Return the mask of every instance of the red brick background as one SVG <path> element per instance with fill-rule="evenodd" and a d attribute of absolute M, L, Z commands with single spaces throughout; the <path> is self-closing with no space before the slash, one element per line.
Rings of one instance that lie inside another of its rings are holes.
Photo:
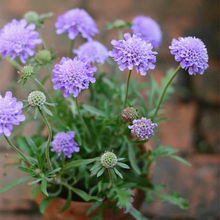
<path fill-rule="evenodd" d="M 176 84 L 175 95 L 165 108 L 169 120 L 160 126 L 162 140 L 164 144 L 170 145 L 179 150 L 180 154 L 192 163 L 193 167 L 189 168 L 167 159 L 160 159 L 156 165 L 153 180 L 156 184 L 168 184 L 168 192 L 179 192 L 183 197 L 188 199 L 191 206 L 190 210 L 184 211 L 166 203 L 162 204 L 156 200 L 153 204 L 144 204 L 142 211 L 152 219 L 205 219 L 216 220 L 220 218 L 220 169 L 220 143 L 219 139 L 220 123 L 219 109 L 220 105 L 219 56 L 219 0 L 153 0 L 47 0 L 0 0 L 0 27 L 14 18 L 20 19 L 27 10 L 34 10 L 39 13 L 54 12 L 54 16 L 46 22 L 45 26 L 42 30 L 42 34 L 47 44 L 53 45 L 58 56 L 65 55 L 69 45 L 66 36 L 59 36 L 55 35 L 54 23 L 58 15 L 69 9 L 77 7 L 86 9 L 95 19 L 101 32 L 96 38 L 104 43 L 110 48 L 110 40 L 116 36 L 114 31 L 108 31 L 104 29 L 106 22 L 121 19 L 129 21 L 135 16 L 141 14 L 151 16 L 160 24 L 163 32 L 163 43 L 159 50 L 157 69 L 152 72 L 159 80 L 168 68 L 177 66 L 169 52 L 168 47 L 173 37 L 192 35 L 200 37 L 206 43 L 210 59 L 209 68 L 203 76 L 189 77 L 187 73 L 183 71 L 179 74 Z M 42 219 L 36 207 L 29 199 L 26 186 L 22 185 L 5 194 L 0 195 L 0 220 L 17 220 Z M 0 140 L 0 188 L 17 177 L 24 176 L 9 164 L 14 160 L 7 158 L 5 154 L 13 155 Z M 17 74 L 15 70 L 4 61 L 0 61 L 0 92 L 12 87 L 11 81 Z M 21 91 L 17 91 L 17 96 L 22 97 Z"/>

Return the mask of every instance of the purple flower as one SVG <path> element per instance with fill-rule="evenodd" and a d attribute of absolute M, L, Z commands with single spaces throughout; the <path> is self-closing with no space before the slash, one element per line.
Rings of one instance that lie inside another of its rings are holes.
<path fill-rule="evenodd" d="M 124 36 L 125 40 L 121 40 L 117 41 L 116 40 L 112 40 L 111 44 L 113 45 L 113 49 L 114 50 L 110 51 L 110 56 L 118 63 L 120 71 L 127 69 L 131 70 L 136 66 L 137 73 L 138 72 L 140 71 L 140 75 L 144 76 L 148 73 L 145 73 L 150 69 L 154 69 L 155 67 L 154 63 L 156 62 L 156 58 L 155 54 L 157 54 L 157 52 L 152 51 L 152 44 L 148 43 L 135 35 L 131 36 L 128 32 Z"/>
<path fill-rule="evenodd" d="M 77 49 L 73 51 L 79 58 L 84 58 L 89 59 L 92 63 L 96 63 L 95 62 L 100 64 L 104 64 L 104 63 L 108 56 L 108 51 L 106 47 L 100 43 L 96 41 L 90 41 L 88 42 L 87 42 L 82 45 Z"/>
<path fill-rule="evenodd" d="M 170 52 L 175 56 L 175 60 L 178 61 L 183 69 L 188 70 L 189 75 L 196 75 L 198 72 L 201 76 L 208 67 L 208 55 L 206 47 L 204 43 L 199 39 L 195 37 L 179 37 L 178 40 L 174 39 L 172 41 L 171 46 L 169 46 Z"/>
<path fill-rule="evenodd" d="M 68 33 L 68 37 L 72 40 L 75 39 L 78 34 L 81 33 L 82 37 L 87 39 L 91 39 L 91 37 L 98 33 L 98 28 L 97 30 L 96 24 L 92 18 L 85 10 L 76 8 L 76 9 L 69 10 L 62 15 L 58 17 L 58 19 L 55 25 L 57 34 Z"/>
<path fill-rule="evenodd" d="M 133 124 L 128 126 L 128 128 L 132 130 L 130 131 L 140 139 L 143 140 L 148 139 L 152 136 L 154 135 L 154 130 L 157 126 L 157 124 L 152 122 L 150 119 L 147 119 L 143 117 L 141 119 L 137 120 L 133 120 Z"/>
<path fill-rule="evenodd" d="M 12 93 L 9 91 L 8 90 L 5 94 L 5 97 L 2 97 L 0 93 L 0 135 L 4 134 L 6 136 L 10 136 L 13 128 L 13 125 L 19 125 L 20 123 L 21 122 L 25 120 L 25 116 L 23 114 L 22 116 L 22 111 L 23 103 L 19 101 L 16 101 L 16 98 L 12 97 Z"/>
<path fill-rule="evenodd" d="M 64 91 L 63 95 L 66 99 L 71 93 L 74 97 L 78 97 L 79 94 L 81 90 L 88 89 L 89 87 L 89 83 L 95 83 L 96 79 L 93 77 L 94 73 L 97 69 L 96 67 L 91 67 L 89 60 L 80 59 L 76 58 L 72 59 L 65 57 L 63 57 L 60 62 L 60 63 L 55 65 L 52 74 L 55 76 L 51 79 L 54 84 L 54 88 L 55 90 L 60 89 L 60 91 Z"/>
<path fill-rule="evenodd" d="M 134 34 L 138 35 L 144 40 L 147 42 L 152 44 L 154 48 L 158 48 L 160 46 L 162 39 L 162 33 L 160 27 L 156 21 L 149 17 L 140 15 L 134 18 L 132 22 L 133 23 L 132 27 L 131 27 Z"/>
<path fill-rule="evenodd" d="M 8 56 L 10 56 L 12 60 L 13 59 L 18 56 L 19 57 L 21 62 L 25 63 L 27 58 L 34 55 L 34 49 L 37 44 L 41 44 L 42 41 L 39 38 L 39 33 L 34 30 L 36 25 L 32 24 L 27 24 L 27 21 L 24 19 L 18 21 L 14 19 L 9 23 L 7 24 L 0 30 L 0 53 L 3 57 Z"/>
<path fill-rule="evenodd" d="M 71 131 L 67 132 L 68 133 L 63 132 L 57 133 L 54 138 L 52 144 L 53 148 L 50 150 L 54 152 L 54 151 L 59 155 L 57 156 L 61 156 L 61 152 L 63 152 L 64 156 L 70 158 L 71 158 L 73 153 L 75 152 L 79 152 L 80 148 L 79 148 L 77 143 L 74 140 L 75 132 Z"/>

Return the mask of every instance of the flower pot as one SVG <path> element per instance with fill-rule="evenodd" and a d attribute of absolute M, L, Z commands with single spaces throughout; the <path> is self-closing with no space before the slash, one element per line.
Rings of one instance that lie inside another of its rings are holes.
<path fill-rule="evenodd" d="M 45 220 L 89 220 L 93 215 L 94 217 L 95 212 L 93 213 L 89 216 L 86 215 L 87 212 L 93 204 L 93 202 L 84 202 L 72 201 L 69 207 L 65 212 L 59 213 L 59 210 L 65 205 L 66 201 L 65 199 L 61 198 L 56 198 L 50 202 L 43 215 Z M 133 218 L 123 210 L 121 209 L 120 209 L 115 212 L 113 212 L 113 210 L 109 208 L 105 208 L 104 210 L 103 208 L 103 220 L 133 220 Z M 142 191 L 135 189 L 134 192 L 135 195 L 134 198 L 133 206 L 137 209 L 139 209 L 144 201 L 145 195 Z M 145 152 L 148 151 L 152 149 L 150 145 L 149 144 L 145 144 L 141 146 L 140 145 L 141 151 Z M 43 194 L 41 194 L 34 199 L 39 206 L 43 198 Z M 152 164 L 149 168 L 149 175 L 145 178 L 151 179 L 151 178 L 153 166 Z"/>
<path fill-rule="evenodd" d="M 69 208 L 65 211 L 62 213 L 57 212 L 63 207 L 66 202 L 66 200 L 61 198 L 57 198 L 51 202 L 48 206 L 43 215 L 45 220 L 89 220 L 94 214 L 94 213 L 89 216 L 85 215 L 89 209 L 93 204 L 92 202 L 80 202 L 72 201 Z M 133 219 L 130 215 L 125 213 L 124 210 L 118 210 L 117 212 L 113 213 L 112 209 L 107 209 L 107 208 L 103 210 L 103 220 L 131 220 Z M 142 191 L 136 190 L 133 204 L 136 209 L 140 208 L 140 207 L 143 202 L 144 198 L 144 194 Z M 35 200 L 39 206 L 42 199 L 43 199 L 43 195 L 41 193 Z"/>

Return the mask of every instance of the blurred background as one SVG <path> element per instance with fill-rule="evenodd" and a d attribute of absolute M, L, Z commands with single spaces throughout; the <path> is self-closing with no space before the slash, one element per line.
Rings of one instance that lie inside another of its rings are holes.
<path fill-rule="evenodd" d="M 164 145 L 170 145 L 179 150 L 179 154 L 192 163 L 192 167 L 187 167 L 169 159 L 161 159 L 157 161 L 153 176 L 154 184 L 167 184 L 167 192 L 177 192 L 189 202 L 191 208 L 187 210 L 182 210 L 172 205 L 165 203 L 163 204 L 157 200 L 150 204 L 143 204 L 142 211 L 151 219 L 182 219 L 215 220 L 220 219 L 220 113 L 220 82 L 219 73 L 220 67 L 219 58 L 220 46 L 219 42 L 220 0 L 153 0 L 45 0 L 0 0 L 0 28 L 13 18 L 20 19 L 26 11 L 32 10 L 41 13 L 53 12 L 54 16 L 46 21 L 45 26 L 41 32 L 44 39 L 48 45 L 53 45 L 57 56 L 65 55 L 70 43 L 65 35 L 56 36 L 54 25 L 57 16 L 69 9 L 78 7 L 87 10 L 97 23 L 101 33 L 94 38 L 101 41 L 110 49 L 110 42 L 113 38 L 117 39 L 117 31 L 106 29 L 106 23 L 119 19 L 130 21 L 136 16 L 141 14 L 152 17 L 160 24 L 163 34 L 163 42 L 157 57 L 157 68 L 152 72 L 159 81 L 170 66 L 175 68 L 177 64 L 167 48 L 174 37 L 191 35 L 201 38 L 207 46 L 209 57 L 209 67 L 203 76 L 189 76 L 184 70 L 179 73 L 175 85 L 175 96 L 165 105 L 166 115 L 170 119 L 160 125 L 161 136 Z M 0 196 L 0 220 L 42 220 L 41 216 L 38 212 L 35 204 L 29 200 L 29 194 L 26 186 L 22 185 Z M 0 187 L 23 175 L 16 169 L 11 166 L 13 153 L 0 142 Z M 7 62 L 0 60 L 0 92 L 10 88 L 12 80 L 18 76 L 16 72 Z M 139 80 L 149 80 L 147 76 Z M 20 91 L 15 91 L 17 97 Z"/>

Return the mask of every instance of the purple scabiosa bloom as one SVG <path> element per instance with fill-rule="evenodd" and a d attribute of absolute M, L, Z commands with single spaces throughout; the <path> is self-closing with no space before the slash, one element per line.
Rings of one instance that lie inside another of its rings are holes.
<path fill-rule="evenodd" d="M 92 18 L 85 10 L 76 8 L 77 9 L 73 9 L 69 10 L 62 15 L 58 17 L 57 21 L 55 25 L 57 34 L 67 33 L 69 38 L 71 40 L 75 39 L 78 34 L 81 33 L 82 37 L 88 39 L 88 40 L 96 34 L 98 33 L 98 28 L 97 30 L 96 24 Z"/>
<path fill-rule="evenodd" d="M 177 41 L 177 39 L 173 39 L 171 45 L 169 48 L 172 55 L 174 55 L 176 61 L 181 63 L 180 64 L 181 68 L 187 70 L 190 75 L 196 75 L 198 72 L 201 76 L 208 67 L 208 55 L 206 47 L 204 43 L 199 39 L 195 37 L 179 37 Z"/>
<path fill-rule="evenodd" d="M 111 44 L 113 45 L 113 49 L 114 50 L 110 51 L 110 56 L 118 63 L 120 71 L 124 71 L 126 69 L 132 70 L 135 66 L 138 73 L 140 71 L 140 75 L 144 76 L 146 75 L 148 70 L 150 69 L 154 69 L 155 67 L 154 63 L 156 62 L 156 58 L 155 54 L 157 54 L 157 52 L 152 51 L 152 44 L 147 42 L 143 40 L 139 37 L 135 35 L 131 36 L 128 32 L 124 36 L 125 40 L 121 40 L 117 41 L 112 39 Z"/>
<path fill-rule="evenodd" d="M 148 139 L 152 136 L 154 135 L 154 130 L 157 126 L 157 124 L 155 123 L 151 123 L 153 122 L 149 119 L 142 117 L 141 119 L 137 120 L 133 120 L 133 124 L 128 126 L 128 128 L 132 130 L 130 131 L 140 139 L 143 140 Z"/>
<path fill-rule="evenodd" d="M 132 27 L 131 27 L 134 34 L 138 35 L 144 40 L 147 42 L 152 44 L 154 48 L 158 48 L 160 46 L 162 39 L 162 33 L 160 27 L 156 21 L 149 17 L 140 15 L 140 16 L 135 17 L 132 22 L 133 23 Z"/>
<path fill-rule="evenodd" d="M 108 56 L 108 51 L 106 47 L 102 44 L 96 41 L 90 41 L 88 42 L 87 42 L 82 45 L 77 49 L 73 51 L 79 58 L 84 58 L 89 59 L 92 63 L 96 63 L 95 62 L 100 64 L 104 64 L 104 63 Z"/>
<path fill-rule="evenodd" d="M 8 90 L 5 94 L 5 97 L 2 97 L 0 93 L 0 135 L 4 134 L 6 136 L 10 136 L 13 128 L 13 125 L 19 125 L 20 123 L 21 122 L 25 120 L 25 116 L 23 115 L 22 114 L 23 103 L 19 101 L 16 101 L 16 98 L 12 97 L 12 93 L 9 91 Z"/>
<path fill-rule="evenodd" d="M 57 156 L 61 156 L 62 151 L 64 155 L 64 156 L 70 158 L 71 158 L 73 153 L 75 152 L 79 152 L 80 148 L 79 148 L 77 143 L 74 140 L 75 132 L 71 131 L 70 131 L 66 133 L 64 132 L 60 132 L 56 134 L 53 140 L 52 144 L 53 148 L 50 150 L 54 152 L 54 151 L 59 155 Z"/>
<path fill-rule="evenodd" d="M 13 59 L 18 56 L 19 57 L 21 62 L 26 64 L 26 59 L 29 57 L 34 55 L 34 49 L 37 44 L 41 44 L 42 42 L 37 31 L 33 30 L 35 29 L 35 24 L 28 24 L 26 20 L 24 19 L 18 21 L 14 19 L 9 23 L 7 24 L 0 30 L 0 53 L 3 57 L 8 56 L 10 56 L 12 60 Z"/>
<path fill-rule="evenodd" d="M 89 83 L 95 83 L 96 79 L 93 77 L 94 73 L 97 69 L 96 67 L 91 67 L 89 60 L 81 59 L 76 58 L 72 59 L 65 57 L 63 57 L 60 62 L 60 63 L 55 65 L 53 70 L 52 71 L 53 76 L 55 76 L 51 79 L 54 84 L 53 88 L 56 89 L 54 90 L 60 89 L 60 91 L 64 91 L 63 95 L 66 99 L 71 93 L 74 97 L 78 97 L 78 96 L 81 90 L 88 89 L 89 87 Z"/>

